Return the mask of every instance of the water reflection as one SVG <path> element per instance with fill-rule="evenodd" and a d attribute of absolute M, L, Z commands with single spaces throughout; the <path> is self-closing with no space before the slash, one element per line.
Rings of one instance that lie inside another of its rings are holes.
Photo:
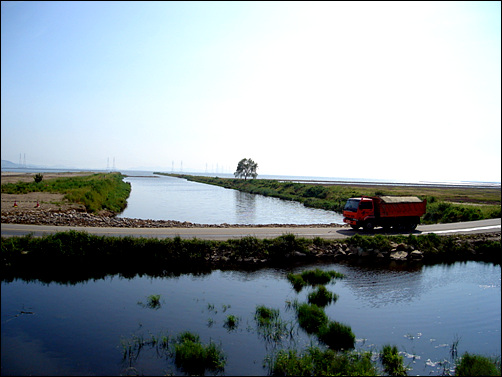
<path fill-rule="evenodd" d="M 221 344 L 228 358 L 225 374 L 265 375 L 266 371 L 261 364 L 270 349 L 254 328 L 254 315 L 257 305 L 280 309 L 281 317 L 287 322 L 295 319 L 294 311 L 287 311 L 286 300 L 305 301 L 309 290 L 296 294 L 285 276 L 289 273 L 317 267 L 342 272 L 347 276 L 328 288 L 339 295 L 338 301 L 325 309 L 329 318 L 350 325 L 357 337 L 367 339 L 361 349 L 368 350 L 389 343 L 418 356 L 413 363 L 413 374 L 425 375 L 442 373 L 426 364 L 427 360 L 442 360 L 449 349 L 441 346 L 452 341 L 456 335 L 461 338 L 459 353 L 466 351 L 489 355 L 500 352 L 500 266 L 474 262 L 408 268 L 382 269 L 344 264 L 320 264 L 291 268 L 266 268 L 250 272 L 215 270 L 209 273 L 175 274 L 163 277 L 146 275 L 128 278 L 118 275 L 84 281 L 75 285 L 45 284 L 34 281 L 3 281 L 1 285 L 2 333 L 2 374 L 56 374 L 115 375 L 120 373 L 120 339 L 138 336 L 146 340 L 165 332 L 173 336 L 187 330 L 199 334 L 204 344 L 212 339 Z M 145 353 L 134 365 L 140 375 L 158 375 L 176 371 L 164 358 L 157 358 L 154 349 Z M 137 305 L 150 295 L 160 295 L 162 305 L 157 311 Z M 239 325 L 235 331 L 228 331 L 224 324 L 229 314 L 239 318 Z M 309 338 L 300 330 L 296 346 L 300 348 L 309 343 Z M 34 315 L 15 316 L 20 310 L 33 311 Z"/>
<path fill-rule="evenodd" d="M 254 194 L 244 193 L 238 191 L 167 176 L 161 176 L 155 179 L 142 177 L 129 177 L 124 180 L 131 183 L 132 189 L 126 208 L 118 217 L 159 220 L 172 220 L 206 224 L 279 224 L 283 223 L 296 224 L 318 224 L 343 223 L 343 216 L 339 213 L 320 209 L 308 208 L 301 203 L 283 200 Z"/>
<path fill-rule="evenodd" d="M 423 274 L 421 270 L 417 271 L 378 270 L 366 268 L 355 268 L 346 279 L 346 284 L 359 299 L 363 300 L 373 307 L 376 308 L 383 306 L 400 304 L 414 301 L 421 296 L 423 291 L 422 286 L 422 280 Z"/>
<path fill-rule="evenodd" d="M 256 219 L 256 195 L 251 194 L 238 191 L 234 191 L 236 219 L 236 223 L 241 224 L 254 224 Z"/>

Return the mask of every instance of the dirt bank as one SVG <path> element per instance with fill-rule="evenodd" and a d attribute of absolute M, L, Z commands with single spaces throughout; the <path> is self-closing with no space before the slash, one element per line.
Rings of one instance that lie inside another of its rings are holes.
<path fill-rule="evenodd" d="M 24 213 L 36 208 L 39 212 L 48 211 L 46 212 L 61 211 L 65 212 L 73 210 L 80 211 L 85 211 L 85 207 L 81 204 L 71 203 L 63 199 L 64 194 L 41 192 L 33 192 L 25 194 L 1 194 L 1 203 L 2 223 L 3 221 L 3 215 L 12 215 Z M 1 184 L 24 182 L 33 182 L 35 173 L 1 172 Z M 41 173 L 45 179 L 82 176 L 94 174 L 93 172 L 56 172 L 52 173 Z"/>

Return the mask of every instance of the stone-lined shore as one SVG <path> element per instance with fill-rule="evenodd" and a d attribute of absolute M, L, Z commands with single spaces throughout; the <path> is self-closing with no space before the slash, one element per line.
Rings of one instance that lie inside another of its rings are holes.
<path fill-rule="evenodd" d="M 172 220 L 151 220 L 128 218 L 120 218 L 116 217 L 111 213 L 92 214 L 85 212 L 74 210 L 51 210 L 47 211 L 37 210 L 26 210 L 18 212 L 10 212 L 2 211 L 1 218 L 1 223 L 41 225 L 69 226 L 108 227 L 150 228 L 219 228 L 242 227 L 346 227 L 348 226 L 333 223 L 331 224 L 312 224 L 308 225 L 288 224 L 266 224 L 256 225 L 252 224 L 248 225 L 236 224 L 199 224 L 188 222 L 183 222 Z"/>
<path fill-rule="evenodd" d="M 16 213 L 2 213 L 1 223 L 7 223 L 41 225 L 102 227 L 157 228 L 169 227 L 174 228 L 199 228 L 262 227 L 348 227 L 340 224 L 313 224 L 309 225 L 281 224 L 250 225 L 228 224 L 199 224 L 169 220 L 149 220 L 125 218 L 117 218 L 112 213 L 90 214 L 85 212 L 73 210 L 62 211 L 58 210 L 52 211 L 44 211 L 30 210 Z M 333 242 L 320 245 L 312 244 L 308 246 L 308 252 L 293 250 L 286 254 L 286 258 L 292 261 L 311 260 L 340 260 L 358 258 L 371 258 L 379 260 L 410 261 L 420 261 L 428 254 L 406 243 L 399 243 L 391 242 L 389 250 L 380 250 L 372 248 L 365 248 L 341 242 Z M 478 246 L 488 241 L 501 241 L 501 231 L 489 233 L 466 235 L 456 235 L 444 236 L 452 238 L 456 245 L 468 251 L 473 259 L 484 259 L 482 250 Z M 206 256 L 208 265 L 221 267 L 259 265 L 263 265 L 270 261 L 263 255 L 256 255 L 243 258 L 229 251 L 225 253 L 218 252 Z"/>

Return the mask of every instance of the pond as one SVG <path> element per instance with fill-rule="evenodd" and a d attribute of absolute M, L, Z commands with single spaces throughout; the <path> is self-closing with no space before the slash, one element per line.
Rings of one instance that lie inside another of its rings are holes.
<path fill-rule="evenodd" d="M 405 357 L 405 363 L 414 370 L 409 375 L 439 375 L 443 372 L 441 362 L 450 358 L 450 351 L 457 342 L 459 355 L 466 351 L 488 355 L 500 355 L 501 321 L 501 266 L 478 262 L 458 262 L 431 266 L 393 264 L 379 268 L 337 263 L 281 268 L 267 268 L 254 271 L 227 271 L 215 270 L 210 273 L 160 277 L 138 276 L 126 278 L 117 275 L 70 285 L 17 280 L 10 282 L 3 281 L 1 287 L 1 369 L 3 375 L 100 375 L 137 374 L 154 375 L 182 372 L 175 367 L 171 357 L 145 340 L 164 335 L 173 338 L 187 330 L 198 334 L 204 344 L 212 341 L 221 346 L 227 360 L 223 375 L 265 375 L 269 372 L 263 365 L 265 358 L 275 350 L 291 347 L 303 349 L 316 340 L 297 326 L 294 310 L 289 308 L 288 302 L 305 302 L 310 288 L 297 293 L 286 278 L 287 273 L 318 267 L 324 270 L 335 270 L 346 275 L 326 288 L 340 296 L 336 302 L 326 307 L 328 318 L 350 325 L 357 338 L 356 350 L 378 351 L 385 343 L 396 345 Z M 257 304 L 279 309 L 281 318 L 290 324 L 292 339 L 288 336 L 278 343 L 265 339 L 258 330 L 254 317 Z M 139 338 L 145 341 L 143 348 L 123 357 L 125 346 L 137 344 Z M 225 326 L 225 320 L 230 314 L 239 319 L 234 329 Z M 159 305 L 148 305 L 149 295 L 160 295 Z"/>
<path fill-rule="evenodd" d="M 204 224 L 327 224 L 334 223 L 343 224 L 343 218 L 342 214 L 331 211 L 306 207 L 301 203 L 246 193 L 211 185 L 188 181 L 184 179 L 158 175 L 149 176 L 130 176 L 123 180 L 131 183 L 131 192 L 127 202 L 127 208 L 117 217 L 159 220 L 173 220 Z"/>

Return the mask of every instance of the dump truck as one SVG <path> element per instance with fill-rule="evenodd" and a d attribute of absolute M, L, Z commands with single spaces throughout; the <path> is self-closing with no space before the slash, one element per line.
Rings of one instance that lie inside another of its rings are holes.
<path fill-rule="evenodd" d="M 375 226 L 380 226 L 388 230 L 392 227 L 397 230 L 413 230 L 420 222 L 420 217 L 426 213 L 426 199 L 422 200 L 417 197 L 409 196 L 363 196 L 361 197 L 348 199 L 343 211 L 344 222 L 348 224 L 354 229 L 358 229 L 362 227 L 366 230 L 373 230 Z"/>

